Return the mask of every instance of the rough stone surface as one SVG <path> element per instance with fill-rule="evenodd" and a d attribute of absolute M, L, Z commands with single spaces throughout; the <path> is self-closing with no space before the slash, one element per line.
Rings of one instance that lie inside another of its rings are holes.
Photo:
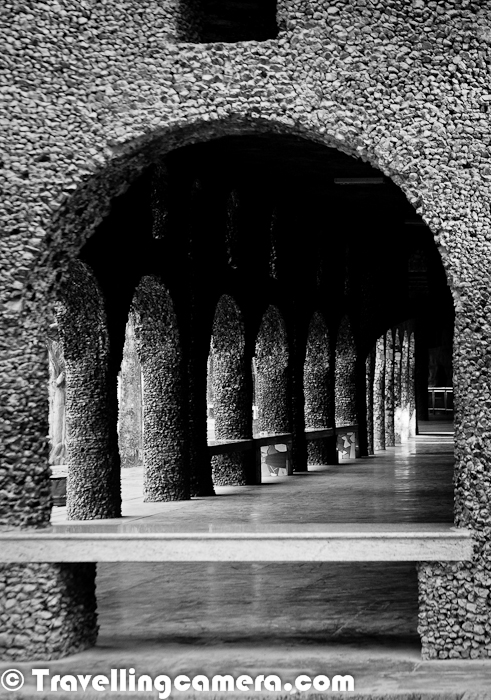
<path fill-rule="evenodd" d="M 329 334 L 324 317 L 317 311 L 313 316 L 310 323 L 303 377 L 305 403 L 304 405 L 305 425 L 306 429 L 322 429 L 334 427 L 333 402 L 333 359 L 331 355 L 331 347 Z M 308 459 L 308 464 L 330 464 L 336 460 L 335 446 L 333 450 L 333 439 L 307 441 Z"/>
<path fill-rule="evenodd" d="M 83 263 L 77 262 L 71 265 L 62 289 L 61 300 L 55 308 L 65 362 L 66 384 L 66 433 L 68 457 L 67 502 L 67 518 L 79 520 L 118 517 L 121 513 L 120 470 L 117 431 L 117 377 L 115 368 L 111 366 L 106 322 L 102 297 L 93 276 Z"/>
<path fill-rule="evenodd" d="M 385 336 L 381 336 L 377 341 L 375 349 L 374 383 L 373 388 L 373 412 L 374 434 L 374 450 L 382 450 L 386 449 L 385 438 Z"/>
<path fill-rule="evenodd" d="M 240 312 L 231 296 L 223 295 L 219 301 L 214 319 L 212 341 L 215 436 L 217 440 L 231 440 L 252 438 L 252 422 L 251 399 L 247 391 L 246 372 L 250 371 L 247 366 L 245 355 L 245 346 L 244 327 Z M 243 485 L 247 483 L 247 469 L 251 457 L 247 452 L 237 454 L 219 455 L 212 457 L 213 479 L 215 485 Z"/>
<path fill-rule="evenodd" d="M 19 565 L 1 564 L 0 569 L 0 659 L 18 661 L 42 659 L 47 660 L 59 658 L 78 652 L 95 644 L 98 628 L 96 611 L 95 582 L 96 564 L 39 564 Z"/>
<path fill-rule="evenodd" d="M 393 332 L 394 341 L 393 352 L 393 369 L 394 377 L 393 381 L 394 389 L 394 440 L 395 444 L 401 444 L 402 418 L 402 383 L 403 379 L 402 356 L 402 339 L 400 329 L 396 328 Z"/>
<path fill-rule="evenodd" d="M 284 433 L 290 431 L 289 388 L 289 357 L 288 342 L 284 322 L 278 310 L 271 305 L 265 312 L 257 337 L 255 349 L 256 377 L 256 398 L 258 409 L 258 421 L 259 431 L 263 433 Z"/>
<path fill-rule="evenodd" d="M 408 345 L 409 345 L 408 352 L 408 400 L 409 416 L 408 437 L 414 437 L 416 434 L 416 384 L 415 361 L 415 336 L 414 331 L 410 331 Z"/>
<path fill-rule="evenodd" d="M 132 307 L 135 323 L 135 337 L 143 375 L 144 432 L 143 440 L 144 458 L 144 501 L 157 501 L 185 500 L 190 498 L 190 481 L 188 448 L 186 440 L 186 418 L 183 388 L 183 372 L 181 347 L 173 305 L 168 292 L 159 280 L 152 276 L 145 276 L 141 281 L 135 293 Z"/>
<path fill-rule="evenodd" d="M 394 342 L 394 333 L 392 328 L 386 333 L 385 344 L 385 435 L 385 443 L 386 447 L 391 447 L 395 445 L 395 380 L 394 363 L 395 359 Z"/>
<path fill-rule="evenodd" d="M 335 362 L 335 421 L 337 426 L 350 425 L 357 423 L 356 396 L 356 373 L 357 351 L 349 319 L 345 316 L 341 322 L 339 327 L 336 341 Z"/>

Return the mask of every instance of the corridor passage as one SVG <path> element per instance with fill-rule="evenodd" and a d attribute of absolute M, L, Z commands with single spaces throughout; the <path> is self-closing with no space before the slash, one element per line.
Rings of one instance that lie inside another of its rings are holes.
<path fill-rule="evenodd" d="M 265 564 L 193 563 L 121 564 L 99 563 L 97 586 L 100 629 L 99 645 L 123 645 L 147 642 L 198 644 L 243 643 L 279 644 L 356 643 L 419 649 L 417 630 L 417 584 L 415 563 L 331 563 Z M 167 503 L 142 503 L 142 470 L 134 469 L 123 471 L 123 519 L 84 522 L 84 529 L 125 529 L 145 526 L 150 528 L 197 529 L 238 525 L 301 523 L 452 523 L 453 436 L 450 423 L 420 425 L 423 434 L 405 444 L 366 458 L 345 461 L 335 466 L 311 467 L 309 472 L 287 477 L 268 477 L 261 486 L 217 488 L 217 497 Z M 63 524 L 65 508 L 56 508 L 52 524 Z"/>

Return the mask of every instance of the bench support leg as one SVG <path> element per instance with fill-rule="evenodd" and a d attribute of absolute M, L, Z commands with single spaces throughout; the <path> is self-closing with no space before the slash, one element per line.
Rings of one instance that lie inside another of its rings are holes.
<path fill-rule="evenodd" d="M 2 564 L 0 568 L 0 591 L 4 604 L 0 613 L 0 659 L 13 661 L 58 659 L 95 645 L 98 630 L 96 609 L 95 582 L 96 564 Z"/>

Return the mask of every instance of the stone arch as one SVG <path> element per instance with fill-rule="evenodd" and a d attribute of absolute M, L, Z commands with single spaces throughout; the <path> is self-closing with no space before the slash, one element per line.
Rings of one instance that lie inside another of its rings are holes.
<path fill-rule="evenodd" d="M 68 518 L 77 520 L 118 517 L 121 511 L 120 478 L 120 465 L 117 441 L 117 407 L 116 374 L 111 362 L 103 300 L 97 285 L 88 267 L 79 261 L 70 265 L 69 274 L 65 278 L 60 299 L 56 306 L 56 315 L 65 363 L 66 389 L 66 425 L 68 458 L 67 507 Z"/>
<path fill-rule="evenodd" d="M 233 298 L 225 294 L 220 297 L 216 309 L 213 324 L 211 347 L 212 367 L 212 381 L 214 401 L 215 435 L 217 440 L 236 440 L 252 438 L 252 413 L 249 386 L 246 376 L 247 370 L 245 351 L 245 330 L 241 312 Z M 243 485 L 251 481 L 251 457 L 254 462 L 255 456 L 249 452 L 215 455 L 212 460 L 214 485 Z"/>
<path fill-rule="evenodd" d="M 336 426 L 351 425 L 356 424 L 357 420 L 356 387 L 356 373 L 357 351 L 350 321 L 348 317 L 344 316 L 339 326 L 336 342 L 335 359 L 335 416 Z"/>
<path fill-rule="evenodd" d="M 62 181 L 54 182 L 51 194 L 55 208 L 50 216 L 36 212 L 29 229 L 41 231 L 41 238 L 36 238 L 37 254 L 29 253 L 29 261 L 23 284 L 24 297 L 18 292 L 6 305 L 4 332 L 18 349 L 20 343 L 30 358 L 27 380 L 30 391 L 30 423 L 33 429 L 25 433 L 8 459 L 15 461 L 17 472 L 30 473 L 33 456 L 44 454 L 44 436 L 46 432 L 45 403 L 45 340 L 47 328 L 45 309 L 53 306 L 60 278 L 100 222 L 109 214 L 114 198 L 125 192 L 145 169 L 176 148 L 233 134 L 260 134 L 273 133 L 295 136 L 331 147 L 355 158 L 361 157 L 393 180 L 429 225 L 439 249 L 456 306 L 460 313 L 456 320 L 455 332 L 462 340 L 462 345 L 471 350 L 466 334 L 465 318 L 472 317 L 476 304 L 460 283 L 460 271 L 445 245 L 454 222 L 459 220 L 458 208 L 462 196 L 447 199 L 442 210 L 439 182 L 428 181 L 425 175 L 425 163 L 413 158 L 409 171 L 402 159 L 392 157 L 391 148 L 357 135 L 347 140 L 336 127 L 319 128 L 319 115 L 312 111 L 312 120 L 273 111 L 266 117 L 253 110 L 238 114 L 231 103 L 227 119 L 213 115 L 200 116 L 184 107 L 178 118 L 178 126 L 169 120 L 157 120 L 143 134 L 139 126 L 137 138 L 132 123 L 120 126 L 117 137 L 112 133 L 101 146 L 97 158 L 78 158 L 76 167 L 70 172 L 70 195 L 63 187 Z M 41 470 L 35 480 L 38 512 L 24 509 L 22 492 L 6 484 L 17 505 L 11 500 L 5 523 L 36 522 L 41 523 L 49 521 L 49 475 L 46 469 L 43 475 Z M 476 293 L 486 303 L 488 285 L 484 263 L 473 267 Z M 23 220 L 10 215 L 6 231 L 13 233 L 24 229 Z M 465 376 L 466 351 L 455 355 L 456 378 L 460 371 L 458 363 L 463 363 L 462 375 Z M 16 349 L 10 359 L 13 373 L 22 371 Z M 467 393 L 456 390 L 456 402 L 466 401 Z M 1 386 L 7 397 L 10 390 L 8 382 Z M 31 160 L 36 153 L 31 150 Z"/>
<path fill-rule="evenodd" d="M 169 124 L 156 127 L 137 139 L 131 136 L 126 141 L 123 135 L 118 140 L 118 145 L 102 154 L 98 165 L 88 177 L 85 170 L 79 187 L 71 198 L 65 195 L 56 218 L 54 229 L 64 231 L 68 256 L 75 254 L 110 210 L 112 200 L 125 192 L 144 170 L 171 152 L 184 146 L 216 140 L 227 136 L 270 135 L 291 136 L 336 150 L 357 160 L 361 158 L 393 181 L 428 224 L 438 245 L 439 241 L 439 231 L 435 231 L 435 221 L 431 219 L 431 191 L 426 187 L 423 194 L 417 187 L 418 178 L 409 179 L 404 174 L 401 162 L 391 158 L 388 148 L 376 148 L 377 144 L 359 144 L 356 139 L 351 142 L 334 134 L 307 123 L 288 121 L 278 115 L 266 117 L 255 114 L 242 115 L 231 113 L 225 119 L 210 117 L 203 118 L 191 113 L 184 115 L 179 127 Z M 448 269 L 445 249 L 438 248 L 447 273 Z M 422 194 L 428 195 L 428 206 L 424 207 L 426 198 L 422 198 Z M 452 286 L 452 278 L 447 281 Z M 132 130 L 128 127 L 129 136 Z"/>
<path fill-rule="evenodd" d="M 308 330 L 303 376 L 305 429 L 322 429 L 334 427 L 333 365 L 329 332 L 323 315 L 316 311 L 311 318 Z M 308 464 L 331 464 L 335 456 L 335 440 L 325 439 L 323 440 L 307 441 L 307 452 Z"/>
<path fill-rule="evenodd" d="M 180 338 L 173 303 L 168 291 L 156 276 L 144 276 L 136 289 L 131 309 L 134 319 L 136 343 L 142 369 L 143 383 L 143 450 L 144 472 L 144 501 L 157 501 L 185 500 L 190 498 L 189 459 L 187 441 L 187 419 L 185 409 L 186 401 Z"/>
<path fill-rule="evenodd" d="M 263 316 L 257 336 L 255 348 L 256 383 L 256 399 L 258 410 L 258 424 L 260 433 L 282 433 L 289 432 L 291 421 L 289 406 L 289 349 L 286 329 L 284 321 L 277 307 L 270 305 Z"/>

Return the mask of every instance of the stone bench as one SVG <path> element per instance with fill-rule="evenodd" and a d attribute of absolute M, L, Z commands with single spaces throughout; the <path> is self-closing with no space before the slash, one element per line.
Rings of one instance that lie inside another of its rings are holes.
<path fill-rule="evenodd" d="M 41 562 L 309 562 L 418 561 L 468 561 L 472 558 L 473 543 L 470 531 L 443 524 L 313 524 L 242 526 L 203 524 L 202 528 L 187 531 L 181 527 L 178 531 L 151 525 L 123 524 L 120 520 L 105 524 L 92 521 L 86 524 L 76 523 L 48 528 L 40 531 L 22 531 L 16 530 L 0 532 L 0 561 L 14 563 Z"/>
<path fill-rule="evenodd" d="M 292 433 L 283 433 L 279 434 L 271 433 L 269 434 L 261 434 L 249 439 L 219 440 L 213 440 L 208 443 L 208 451 L 211 457 L 218 455 L 246 452 L 253 450 L 256 452 L 255 483 L 261 483 L 261 466 L 264 461 L 264 457 L 261 453 L 261 449 L 267 446 L 286 445 L 288 455 L 291 451 Z M 306 429 L 304 434 L 307 442 L 318 440 L 324 440 L 328 438 L 337 438 L 338 443 L 343 443 L 343 437 L 350 436 L 350 440 L 353 444 L 353 456 L 359 457 L 358 430 L 358 424 L 324 428 Z M 287 467 L 287 473 L 291 476 L 294 472 L 290 458 L 286 461 Z M 342 459 L 344 450 L 338 445 L 339 459 Z"/>

